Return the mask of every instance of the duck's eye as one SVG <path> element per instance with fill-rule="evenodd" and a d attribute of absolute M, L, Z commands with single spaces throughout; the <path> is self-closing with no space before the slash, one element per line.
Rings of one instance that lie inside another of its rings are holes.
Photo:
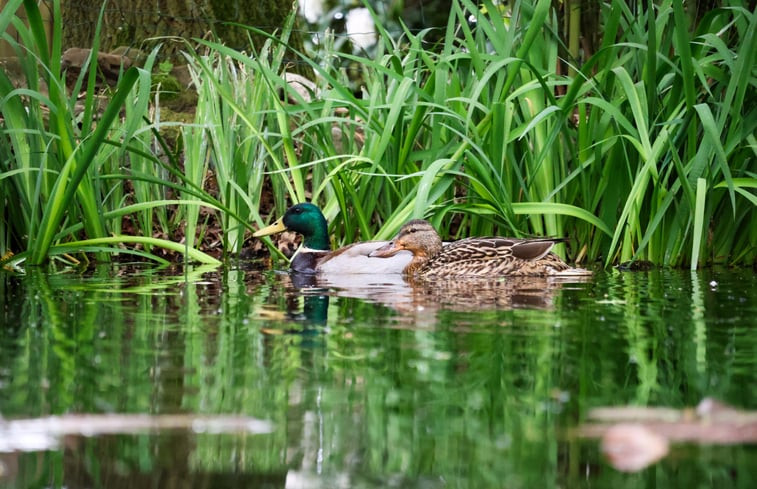
<path fill-rule="evenodd" d="M 302 208 L 295 208 L 294 211 L 297 214 L 301 214 L 303 212 Z"/>

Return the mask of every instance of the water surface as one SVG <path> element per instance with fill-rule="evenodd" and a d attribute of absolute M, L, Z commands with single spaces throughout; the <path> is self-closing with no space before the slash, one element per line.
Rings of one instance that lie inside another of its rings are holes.
<path fill-rule="evenodd" d="M 757 487 L 757 451 L 753 445 L 674 444 L 668 457 L 639 473 L 627 474 L 611 468 L 600 454 L 598 441 L 573 435 L 592 407 L 626 405 L 689 408 L 709 396 L 745 410 L 757 410 L 757 281 L 752 270 L 600 272 L 586 282 L 562 283 L 543 280 L 408 284 L 399 277 L 331 277 L 327 280 L 246 269 L 160 269 L 143 266 L 103 266 L 89 271 L 28 269 L 24 275 L 0 274 L 0 413 L 7 420 L 74 414 L 232 415 L 270 422 L 271 432 L 179 430 L 64 437 L 56 447 L 0 452 L 0 487 L 269 487 L 273 488 L 702 487 Z"/>

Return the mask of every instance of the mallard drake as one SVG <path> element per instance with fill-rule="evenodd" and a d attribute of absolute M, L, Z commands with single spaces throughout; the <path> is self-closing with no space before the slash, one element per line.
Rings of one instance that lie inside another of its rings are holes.
<path fill-rule="evenodd" d="M 304 273 L 347 273 L 398 274 L 402 272 L 412 259 L 412 254 L 408 252 L 394 255 L 389 259 L 370 257 L 370 253 L 388 243 L 383 241 L 358 242 L 333 251 L 330 248 L 327 221 L 318 207 L 310 203 L 301 203 L 290 207 L 282 218 L 270 225 L 255 232 L 253 237 L 261 237 L 288 230 L 296 232 L 303 236 L 303 243 L 291 259 L 290 268 L 294 271 Z"/>
<path fill-rule="evenodd" d="M 436 230 L 426 220 L 412 220 L 404 224 L 393 240 L 371 253 L 370 257 L 391 257 L 404 250 L 412 252 L 413 258 L 403 271 L 407 276 L 422 277 L 459 277 L 532 276 L 562 275 L 571 276 L 591 274 L 586 270 L 572 268 L 549 250 L 562 239 L 523 239 L 496 237 L 467 238 L 444 245 Z"/>

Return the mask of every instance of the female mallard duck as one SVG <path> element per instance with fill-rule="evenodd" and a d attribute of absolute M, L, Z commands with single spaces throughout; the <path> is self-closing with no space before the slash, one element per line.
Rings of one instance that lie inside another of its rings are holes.
<path fill-rule="evenodd" d="M 585 275 L 591 274 L 586 270 L 572 268 L 549 250 L 562 239 L 522 239 L 495 237 L 467 238 L 444 245 L 435 229 L 426 220 L 411 220 L 404 225 L 394 239 L 384 246 L 371 253 L 371 257 L 391 257 L 403 250 L 411 251 L 414 257 L 402 272 L 407 275 L 418 277 L 479 277 L 510 276 Z"/>
<path fill-rule="evenodd" d="M 370 253 L 388 242 L 384 241 L 360 242 L 332 251 L 330 249 L 327 221 L 318 207 L 309 203 L 302 203 L 290 207 L 283 216 L 273 224 L 259 230 L 252 235 L 256 238 L 288 230 L 297 232 L 303 236 L 302 245 L 291 259 L 290 268 L 294 271 L 304 273 L 368 273 L 379 274 L 402 273 L 412 258 L 412 254 L 406 252 L 393 256 L 390 260 L 370 257 Z"/>

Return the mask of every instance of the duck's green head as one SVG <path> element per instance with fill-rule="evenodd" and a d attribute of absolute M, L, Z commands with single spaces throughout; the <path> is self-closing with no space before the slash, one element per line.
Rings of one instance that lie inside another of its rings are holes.
<path fill-rule="evenodd" d="M 317 250 L 330 250 L 330 245 L 328 235 L 328 228 L 327 221 L 318 207 L 310 203 L 301 203 L 290 207 L 282 217 L 271 225 L 259 230 L 252 235 L 255 237 L 260 237 L 288 230 L 296 232 L 302 235 L 304 239 L 303 244 L 305 247 Z"/>

